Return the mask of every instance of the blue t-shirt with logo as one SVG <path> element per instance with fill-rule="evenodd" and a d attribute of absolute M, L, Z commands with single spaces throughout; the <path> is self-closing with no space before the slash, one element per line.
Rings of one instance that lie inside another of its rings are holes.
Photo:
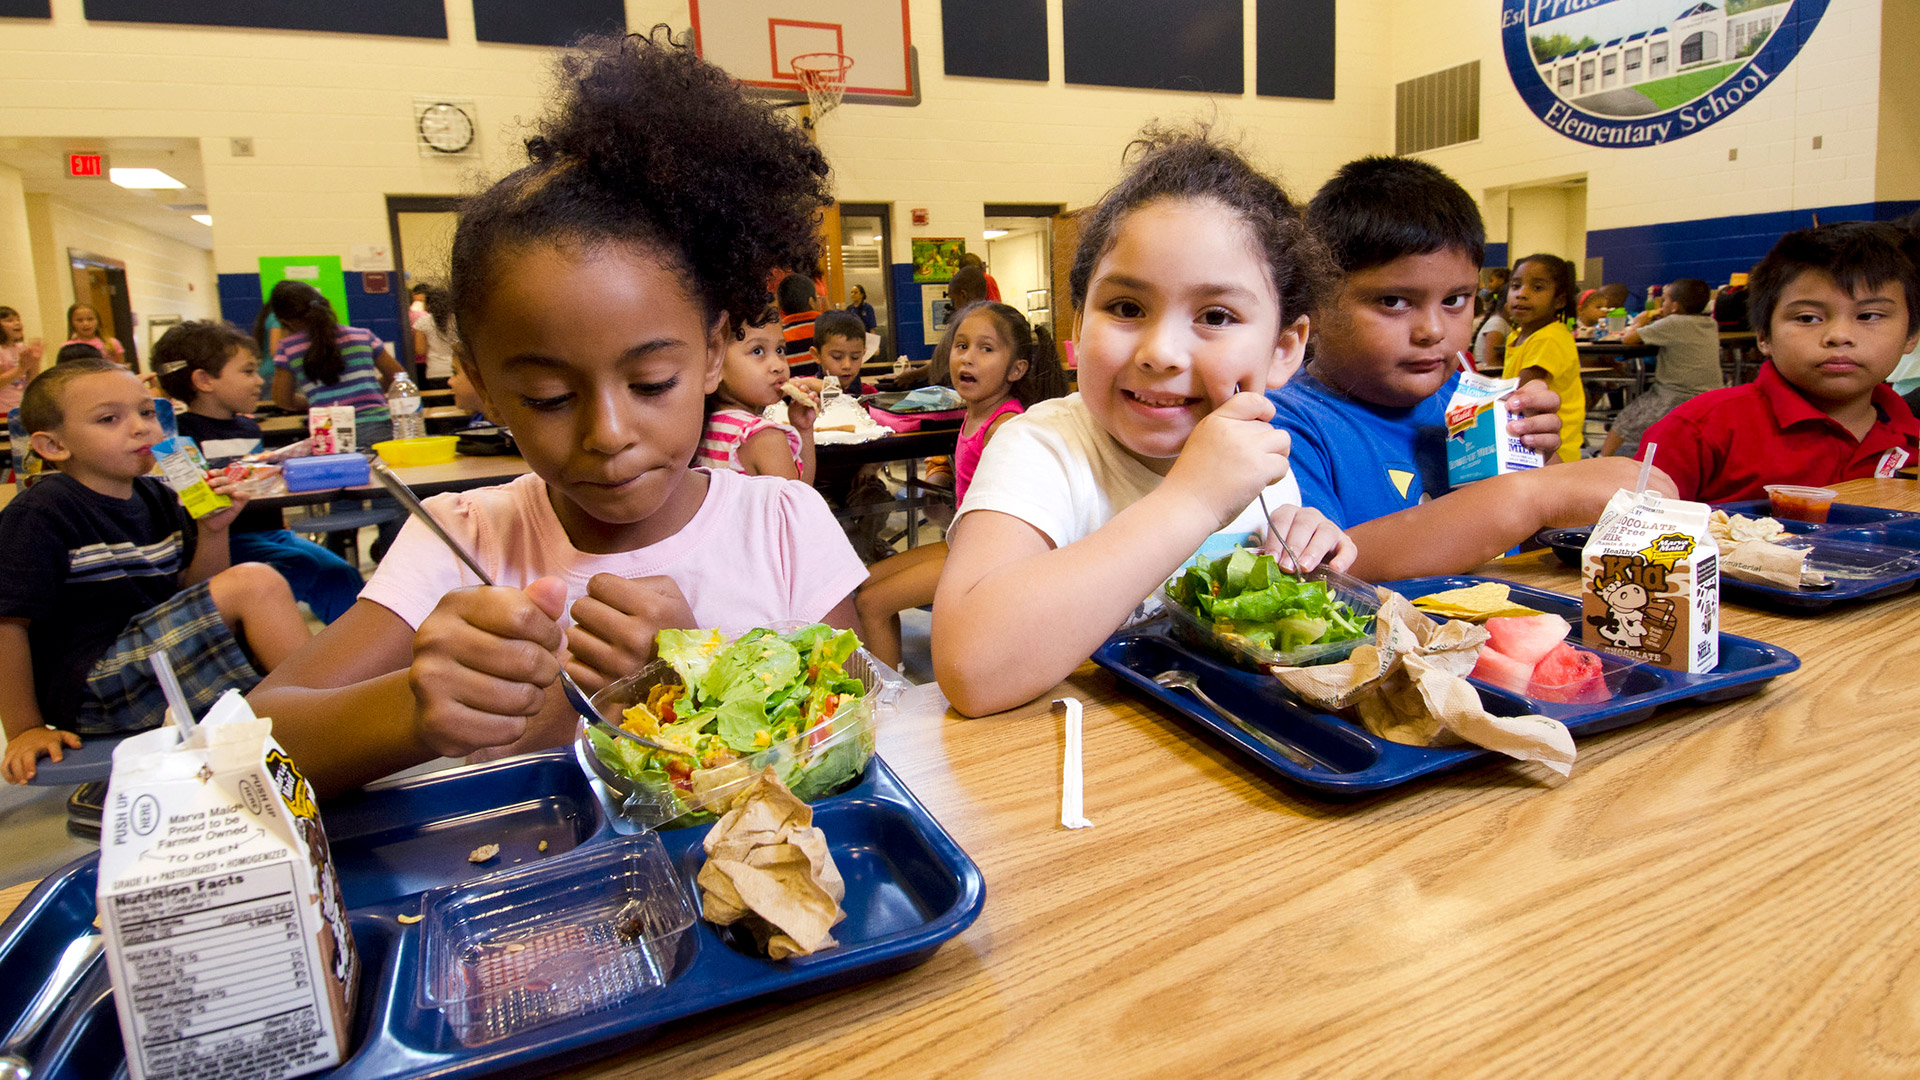
<path fill-rule="evenodd" d="M 1447 479 L 1445 411 L 1459 379 L 1456 373 L 1433 396 L 1409 408 L 1385 408 L 1346 397 L 1303 371 L 1284 387 L 1267 393 L 1277 409 L 1273 424 L 1292 434 L 1291 466 L 1300 488 L 1302 505 L 1314 507 L 1343 529 L 1416 506 L 1428 497 L 1437 498 L 1451 490 Z"/>

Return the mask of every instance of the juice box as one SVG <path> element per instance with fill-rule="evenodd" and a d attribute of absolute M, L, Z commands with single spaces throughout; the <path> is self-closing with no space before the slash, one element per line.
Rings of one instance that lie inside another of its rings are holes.
<path fill-rule="evenodd" d="M 1446 412 L 1448 476 L 1453 487 L 1507 473 L 1543 467 L 1543 457 L 1507 431 L 1509 417 L 1505 400 L 1518 388 L 1518 379 L 1497 379 L 1470 372 L 1462 372 Z"/>
<path fill-rule="evenodd" d="M 174 724 L 129 737 L 116 747 L 101 840 L 97 904 L 130 1078 L 237 1076 L 281 1080 L 336 1065 L 349 1053 L 360 965 L 311 787 L 271 736 L 271 720 L 257 718 L 239 693 L 222 697 L 186 741 Z"/>
<path fill-rule="evenodd" d="M 1717 668 L 1719 636 L 1719 550 L 1707 527 L 1710 509 L 1706 504 L 1665 499 L 1657 493 L 1621 490 L 1612 497 L 1584 548 L 1582 562 L 1582 642 L 1588 646 L 1684 672 L 1705 673 Z"/>
<path fill-rule="evenodd" d="M 232 499 L 213 491 L 207 480 L 209 469 L 207 462 L 194 440 L 186 436 L 175 436 L 157 443 L 153 449 L 164 480 L 180 497 L 183 505 L 196 520 L 232 506 Z"/>
<path fill-rule="evenodd" d="M 312 454 L 353 453 L 356 449 L 356 430 L 355 409 L 351 405 L 309 408 L 308 429 L 313 442 Z"/>

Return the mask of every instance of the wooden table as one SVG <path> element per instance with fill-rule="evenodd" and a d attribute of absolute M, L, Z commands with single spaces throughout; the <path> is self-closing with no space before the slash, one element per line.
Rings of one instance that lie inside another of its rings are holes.
<path fill-rule="evenodd" d="M 936 686 L 914 688 L 880 734 L 883 755 L 983 869 L 987 907 L 976 925 L 914 971 L 805 1002 L 764 1004 L 675 1027 L 617 1057 L 563 1073 L 570 1078 L 1144 1076 L 1913 1076 L 1920 1062 L 1920 695 L 1910 689 L 1920 596 L 1910 595 L 1803 619 L 1725 608 L 1724 628 L 1793 648 L 1805 665 L 1755 698 L 1676 712 L 1582 741 L 1572 777 L 1562 782 L 1534 765 L 1492 764 L 1352 804 L 1323 804 L 1270 781 L 1087 664 L 1047 698 L 1070 694 L 1086 703 L 1086 831 L 1059 828 L 1061 720 L 1042 702 L 976 721 L 953 716 Z M 1565 591 L 1575 576 L 1541 553 L 1491 565 L 1487 573 Z M 1861 480 L 1839 486 L 1846 500 L 1920 510 L 1914 482 Z"/>

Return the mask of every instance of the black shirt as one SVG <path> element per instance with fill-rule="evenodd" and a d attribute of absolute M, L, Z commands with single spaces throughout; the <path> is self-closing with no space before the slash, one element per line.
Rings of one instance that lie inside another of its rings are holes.
<path fill-rule="evenodd" d="M 29 619 L 28 634 L 36 696 L 45 723 L 70 723 L 76 714 L 86 674 L 134 618 L 174 596 L 195 552 L 199 530 L 172 490 L 155 477 L 135 479 L 132 498 L 121 500 L 95 491 L 68 476 L 55 473 L 38 482 L 0 511 L 0 617 Z"/>
<path fill-rule="evenodd" d="M 238 416 L 222 420 L 184 411 L 177 414 L 176 421 L 179 433 L 194 440 L 212 467 L 219 468 L 245 455 L 262 450 L 262 428 L 252 417 Z M 242 512 L 229 528 L 229 533 L 276 531 L 284 529 L 284 518 L 279 508 L 249 507 Z"/>

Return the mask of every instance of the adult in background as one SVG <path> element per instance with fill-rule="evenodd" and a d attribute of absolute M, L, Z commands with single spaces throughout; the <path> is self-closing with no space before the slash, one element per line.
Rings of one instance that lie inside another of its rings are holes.
<path fill-rule="evenodd" d="M 845 309 L 860 317 L 867 332 L 874 332 L 878 323 L 875 310 L 869 301 L 863 286 L 856 284 L 851 287 L 850 302 Z"/>

